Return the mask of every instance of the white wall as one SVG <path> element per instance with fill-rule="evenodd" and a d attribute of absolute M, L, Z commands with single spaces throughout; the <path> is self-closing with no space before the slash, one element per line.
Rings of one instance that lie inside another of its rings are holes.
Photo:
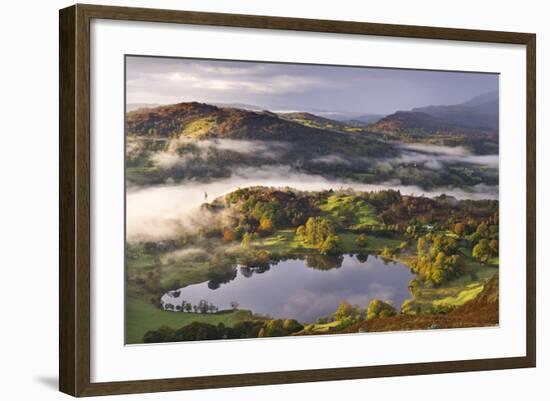
<path fill-rule="evenodd" d="M 0 172 L 3 184 L 0 196 L 0 365 L 2 381 L 0 392 L 4 399 L 60 399 L 66 397 L 57 392 L 57 175 L 57 123 L 58 9 L 71 4 L 66 0 L 4 2 L 1 23 L 0 97 L 1 101 Z M 543 336 L 548 335 L 550 297 L 541 290 L 549 275 L 545 270 L 549 259 L 542 254 L 547 239 L 541 229 L 550 223 L 547 207 L 550 193 L 543 172 L 550 171 L 550 159 L 542 154 L 550 145 L 548 134 L 550 120 L 545 112 L 549 107 L 550 31 L 544 2 L 535 0 L 513 1 L 390 1 L 369 3 L 350 0 L 315 2 L 280 0 L 255 1 L 237 0 L 225 1 L 193 0 L 119 1 L 114 4 L 119 5 L 331 19 L 533 32 L 538 34 L 538 169 L 539 173 L 538 220 L 538 314 L 539 318 L 538 369 L 473 373 L 292 385 L 119 397 L 118 399 L 175 400 L 185 396 L 187 400 L 290 400 L 306 397 L 329 400 L 345 397 L 372 399 L 442 400 L 491 399 L 503 400 L 518 399 L 542 400 L 547 398 L 548 386 L 542 377 L 550 377 L 550 351 Z M 95 1 L 103 5 L 113 2 Z"/>

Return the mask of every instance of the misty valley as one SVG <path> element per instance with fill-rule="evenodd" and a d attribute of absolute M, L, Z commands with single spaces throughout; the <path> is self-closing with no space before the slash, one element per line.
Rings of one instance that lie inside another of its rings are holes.
<path fill-rule="evenodd" d="M 498 171 L 498 92 L 491 92 L 456 105 L 423 107 L 362 120 L 358 115 L 333 118 L 310 112 L 266 110 L 244 105 L 225 105 L 194 102 L 128 107 L 126 126 L 126 338 L 127 344 L 203 340 L 211 340 L 489 326 L 498 325 L 499 208 Z"/>

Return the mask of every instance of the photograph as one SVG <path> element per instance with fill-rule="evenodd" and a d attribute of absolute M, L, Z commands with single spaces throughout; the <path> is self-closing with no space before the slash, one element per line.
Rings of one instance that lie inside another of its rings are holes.
<path fill-rule="evenodd" d="M 288 63 L 269 61 L 205 59 L 126 54 L 124 59 L 125 223 L 125 344 L 251 339 L 405 331 L 491 327 L 499 324 L 499 74 L 491 71 L 471 72 L 393 68 L 389 66 L 362 66 Z"/>

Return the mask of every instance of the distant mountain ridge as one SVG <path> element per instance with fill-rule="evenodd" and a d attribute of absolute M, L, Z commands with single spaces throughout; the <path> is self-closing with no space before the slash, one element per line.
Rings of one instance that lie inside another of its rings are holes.
<path fill-rule="evenodd" d="M 398 111 L 381 119 L 377 122 L 369 126 L 371 130 L 384 133 L 414 130 L 416 131 L 420 130 L 428 132 L 436 132 L 442 130 L 448 130 L 452 129 L 452 125 L 428 113 L 419 111 Z"/>
<path fill-rule="evenodd" d="M 354 117 L 347 121 L 353 124 L 371 124 L 376 122 L 385 117 L 385 115 L 381 114 L 361 114 L 361 115 Z"/>
<path fill-rule="evenodd" d="M 383 118 L 369 127 L 372 131 L 387 132 L 394 133 L 399 130 L 423 130 L 427 133 L 435 133 L 438 131 L 447 131 L 451 132 L 479 130 L 484 131 L 498 131 L 499 125 L 499 115 L 498 92 L 495 91 L 480 95 L 460 104 L 454 105 L 448 105 L 430 106 L 415 108 L 409 111 L 399 111 Z"/>
<path fill-rule="evenodd" d="M 457 126 L 470 128 L 489 129 L 498 130 L 499 124 L 499 115 L 498 92 L 495 91 L 477 96 L 468 101 L 457 105 L 437 106 L 431 106 L 411 109 L 414 112 L 423 112 Z"/>

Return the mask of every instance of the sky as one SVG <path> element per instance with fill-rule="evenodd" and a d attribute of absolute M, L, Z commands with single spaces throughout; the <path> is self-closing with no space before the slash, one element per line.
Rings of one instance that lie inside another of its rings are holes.
<path fill-rule="evenodd" d="M 368 114 L 388 114 L 396 111 L 431 105 L 458 104 L 485 93 L 498 90 L 498 75 L 494 74 L 355 67 L 214 60 L 126 56 L 126 87 L 128 104 L 168 104 L 193 101 L 208 103 L 233 103 L 253 105 L 274 111 L 320 111 Z"/>

